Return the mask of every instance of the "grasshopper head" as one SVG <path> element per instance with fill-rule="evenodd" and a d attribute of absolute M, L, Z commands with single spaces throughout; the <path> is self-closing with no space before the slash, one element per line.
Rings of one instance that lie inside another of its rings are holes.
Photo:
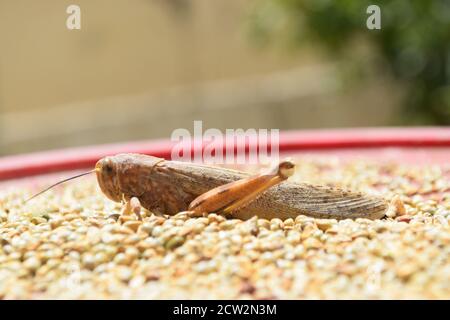
<path fill-rule="evenodd" d="M 112 200 L 117 201 L 121 201 L 121 191 L 119 181 L 118 173 L 120 169 L 118 168 L 119 164 L 114 157 L 104 157 L 97 162 L 95 166 L 95 170 L 100 188 L 105 195 Z"/>

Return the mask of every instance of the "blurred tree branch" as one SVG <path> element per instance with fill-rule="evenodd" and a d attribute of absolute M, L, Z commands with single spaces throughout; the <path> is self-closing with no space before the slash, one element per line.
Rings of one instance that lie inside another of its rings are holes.
<path fill-rule="evenodd" d="M 337 58 L 354 61 L 359 59 L 347 48 L 353 45 L 352 40 L 360 36 L 369 42 L 378 54 L 386 63 L 391 74 L 408 89 L 401 117 L 403 124 L 427 124 L 450 125 L 450 2 L 446 0 L 416 0 L 412 1 L 396 0 L 380 0 L 376 1 L 360 0 L 344 0 L 340 1 L 324 0 L 263 0 L 257 2 L 255 10 L 251 13 L 250 22 L 253 39 L 264 44 L 282 39 L 295 47 L 313 42 L 320 44 L 327 52 Z M 366 20 L 369 16 L 366 12 L 367 6 L 377 4 L 381 9 L 381 30 L 367 30 Z"/>

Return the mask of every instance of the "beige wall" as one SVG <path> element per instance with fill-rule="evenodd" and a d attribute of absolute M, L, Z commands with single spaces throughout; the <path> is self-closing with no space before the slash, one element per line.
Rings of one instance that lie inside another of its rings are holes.
<path fill-rule="evenodd" d="M 251 7 L 251 2 L 243 0 L 221 1 L 189 0 L 94 0 L 60 1 L 0 0 L 0 153 L 5 154 L 61 147 L 168 136 L 177 127 L 191 128 L 193 119 L 204 120 L 207 126 L 223 128 L 244 127 L 263 127 L 286 128 L 385 124 L 394 108 L 395 100 L 383 99 L 393 93 L 387 84 L 377 83 L 349 95 L 337 92 L 333 67 L 322 63 L 312 51 L 288 53 L 278 49 L 262 49 L 252 45 L 246 33 L 246 16 Z M 72 31 L 66 29 L 66 7 L 70 4 L 79 4 L 82 14 L 82 30 Z"/>

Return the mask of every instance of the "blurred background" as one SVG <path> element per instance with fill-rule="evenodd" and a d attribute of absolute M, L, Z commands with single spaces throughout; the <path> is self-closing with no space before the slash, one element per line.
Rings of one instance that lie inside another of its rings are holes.
<path fill-rule="evenodd" d="M 0 155 L 75 146 L 158 138 L 168 138 L 175 128 L 185 128 L 192 131 L 194 120 L 203 120 L 203 128 L 267 128 L 292 129 L 379 126 L 450 125 L 450 2 L 446 0 L 384 1 L 349 0 L 343 1 L 321 0 L 119 0 L 115 1 L 63 0 L 0 0 Z M 369 30 L 366 26 L 367 8 L 372 3 L 381 7 L 381 30 Z M 67 30 L 67 6 L 75 4 L 81 8 L 81 30 Z"/>

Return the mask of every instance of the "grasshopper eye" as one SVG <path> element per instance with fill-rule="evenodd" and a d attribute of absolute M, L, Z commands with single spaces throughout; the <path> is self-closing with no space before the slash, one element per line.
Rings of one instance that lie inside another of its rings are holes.
<path fill-rule="evenodd" d="M 111 165 L 110 164 L 106 164 L 103 168 L 105 172 L 105 173 L 110 174 L 113 172 L 113 169 Z"/>

